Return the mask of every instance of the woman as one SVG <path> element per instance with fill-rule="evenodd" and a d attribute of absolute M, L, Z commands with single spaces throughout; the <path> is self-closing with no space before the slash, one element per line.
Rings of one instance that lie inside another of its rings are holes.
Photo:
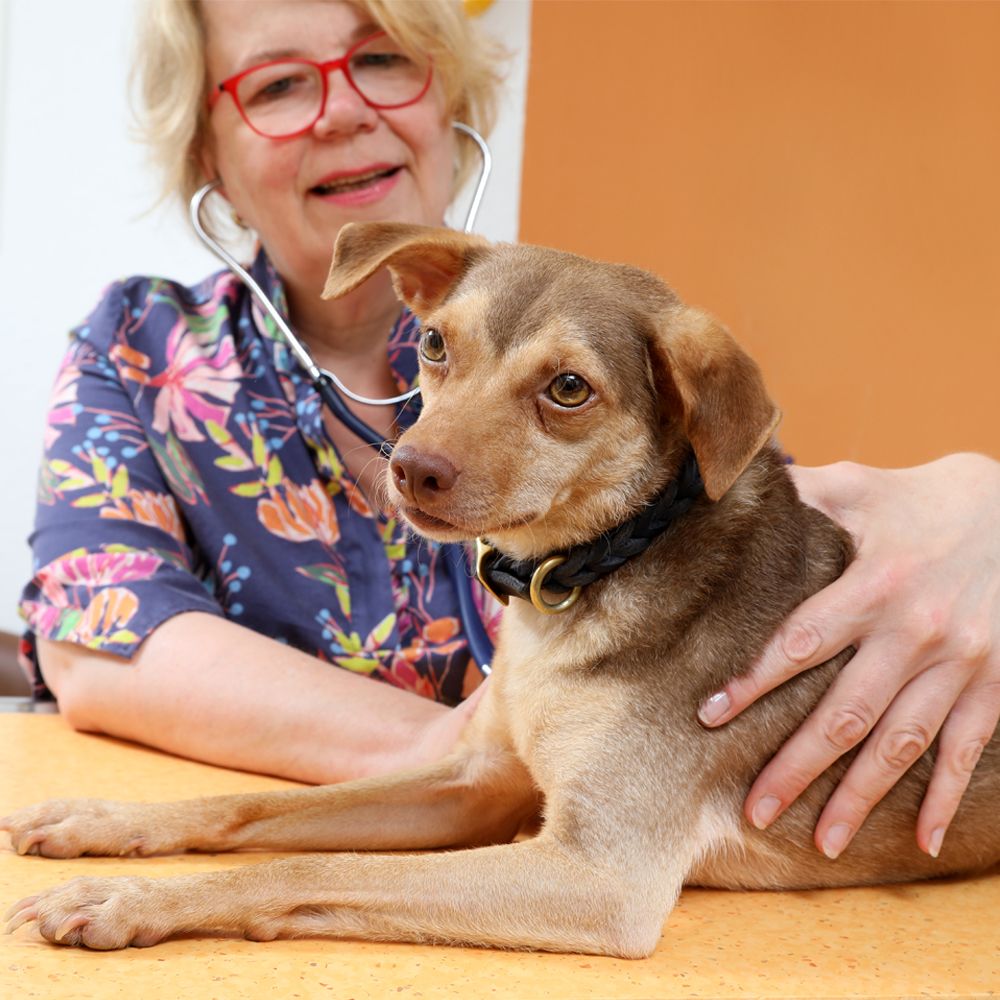
<path fill-rule="evenodd" d="M 427 546 L 411 544 L 375 513 L 378 460 L 338 423 L 320 414 L 315 399 L 236 283 L 223 274 L 192 291 L 140 278 L 116 287 L 78 336 L 59 384 L 68 405 L 54 408 L 35 546 L 39 568 L 23 607 L 37 635 L 41 673 L 72 725 L 120 735 L 204 760 L 312 781 L 331 781 L 394 769 L 446 754 L 477 700 L 444 708 L 476 689 L 479 677 L 455 628 L 454 594 Z M 364 395 L 392 395 L 412 374 L 412 327 L 384 281 L 376 280 L 335 304 L 318 300 L 336 232 L 346 220 L 391 218 L 439 224 L 451 195 L 455 152 L 450 122 L 487 103 L 495 73 L 452 6 L 442 4 L 217 2 L 201 6 L 166 1 L 145 47 L 150 126 L 166 156 L 171 185 L 185 196 L 216 175 L 236 216 L 259 236 L 264 251 L 254 267 L 319 361 Z M 996 517 L 1000 468 L 979 456 L 956 456 L 924 468 L 891 473 L 845 466 L 796 473 L 805 497 L 843 522 L 859 540 L 860 558 L 843 579 L 799 610 L 747 678 L 718 693 L 701 710 L 706 725 L 722 724 L 771 686 L 855 641 L 861 650 L 816 713 L 761 776 L 748 797 L 747 817 L 760 827 L 770 823 L 819 770 L 876 729 L 820 820 L 816 842 L 831 856 L 839 852 L 872 806 L 943 721 L 941 765 L 919 820 L 918 842 L 934 854 L 964 786 L 976 748 L 992 733 L 1000 708 Z M 407 90 L 402 104 L 365 98 L 338 67 L 328 71 L 329 95 L 314 117 L 269 126 L 266 115 L 291 78 L 263 79 L 246 71 L 289 55 L 326 63 L 361 44 L 362 64 L 384 65 L 400 54 L 366 46 L 384 29 L 416 67 L 434 63 L 429 88 Z M 935 636 L 920 636 L 927 615 L 914 614 L 914 594 L 941 624 Z M 360 413 L 383 433 L 393 430 L 386 410 Z M 942 540 L 926 569 L 926 536 Z M 941 503 L 955 495 L 965 509 Z"/>
<path fill-rule="evenodd" d="M 257 324 L 241 283 L 224 273 L 193 289 L 141 278 L 114 285 L 76 336 L 57 385 L 35 542 L 38 570 L 22 607 L 37 639 L 41 674 L 72 725 L 130 738 L 214 763 L 325 782 L 393 769 L 439 756 L 452 744 L 473 704 L 449 711 L 482 680 L 457 631 L 453 584 L 427 545 L 406 539 L 399 525 L 378 516 L 374 491 L 380 463 L 371 450 L 322 411 L 283 346 Z M 148 129 L 172 187 L 186 198 L 207 178 L 221 177 L 231 210 L 262 239 L 254 271 L 316 357 L 364 396 L 385 397 L 415 377 L 414 322 L 400 308 L 387 279 L 375 280 L 336 304 L 319 300 L 337 230 L 351 219 L 389 218 L 441 225 L 455 181 L 454 117 L 487 127 L 496 83 L 496 61 L 453 4 L 191 3 L 153 3 L 137 65 L 143 66 Z M 343 71 L 328 72 L 328 98 L 268 136 L 283 88 L 307 84 L 302 64 L 274 78 L 270 62 L 289 55 L 324 61 L 353 49 L 351 82 Z M 403 93 L 383 92 L 385 73 L 393 80 L 397 65 L 410 66 Z M 388 435 L 392 412 L 373 407 L 360 416 Z M 384 31 L 408 42 L 412 65 Z M 373 685 L 366 672 L 391 682 Z"/>

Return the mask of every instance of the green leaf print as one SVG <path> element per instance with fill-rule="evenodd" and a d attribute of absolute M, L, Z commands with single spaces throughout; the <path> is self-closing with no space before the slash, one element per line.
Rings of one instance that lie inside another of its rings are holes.
<path fill-rule="evenodd" d="M 377 625 L 371 631 L 368 638 L 364 644 L 367 649 L 377 648 L 382 646 L 394 627 L 396 622 L 396 613 L 390 613 Z"/>
<path fill-rule="evenodd" d="M 230 491 L 239 496 L 250 497 L 258 497 L 262 495 L 265 489 L 264 484 L 257 482 L 249 482 L 230 487 Z"/>
<path fill-rule="evenodd" d="M 347 580 L 345 570 L 339 565 L 328 563 L 322 563 L 297 567 L 297 572 L 314 580 L 333 587 L 346 586 Z"/>
<path fill-rule="evenodd" d="M 74 608 L 65 610 L 61 615 L 60 613 L 58 631 L 53 637 L 56 641 L 61 640 L 73 632 L 83 615 L 83 610 Z"/>
<path fill-rule="evenodd" d="M 347 585 L 342 585 L 338 584 L 336 587 L 336 593 L 341 610 L 346 619 L 349 621 L 351 617 L 351 602 L 349 589 Z"/>
<path fill-rule="evenodd" d="M 252 435 L 252 455 L 254 463 L 257 467 L 263 470 L 267 464 L 267 451 L 265 442 L 263 437 L 255 426 Z"/>
<path fill-rule="evenodd" d="M 126 465 L 120 464 L 117 468 L 112 479 L 111 486 L 111 498 L 119 498 L 125 496 L 129 488 L 129 477 Z"/>
<path fill-rule="evenodd" d="M 89 494 L 85 496 L 80 497 L 72 502 L 71 506 L 75 508 L 88 508 L 101 506 L 105 502 L 106 494 L 102 493 Z"/>
<path fill-rule="evenodd" d="M 333 660 L 335 664 L 357 673 L 372 674 L 380 665 L 379 660 L 375 658 L 361 657 L 334 657 Z"/>
<path fill-rule="evenodd" d="M 193 505 L 201 499 L 207 500 L 203 482 L 197 470 L 192 464 L 179 441 L 172 432 L 168 432 L 163 444 L 154 436 L 150 436 L 149 441 L 155 456 L 173 493 L 184 502 Z"/>

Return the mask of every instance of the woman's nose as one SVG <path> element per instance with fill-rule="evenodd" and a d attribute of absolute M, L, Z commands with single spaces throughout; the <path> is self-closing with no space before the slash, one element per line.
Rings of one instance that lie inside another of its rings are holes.
<path fill-rule="evenodd" d="M 315 123 L 313 131 L 320 136 L 345 132 L 352 132 L 360 129 L 373 127 L 377 119 L 377 111 L 369 106 L 347 80 L 342 71 L 335 70 L 328 73 L 326 96 L 320 116 Z"/>

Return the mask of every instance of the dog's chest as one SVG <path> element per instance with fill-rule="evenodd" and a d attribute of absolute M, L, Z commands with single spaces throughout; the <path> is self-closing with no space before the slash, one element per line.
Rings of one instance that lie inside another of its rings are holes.
<path fill-rule="evenodd" d="M 512 719 L 512 729 L 519 752 L 524 749 L 523 740 L 545 726 L 560 698 L 572 696 L 567 675 L 579 661 L 577 642 L 563 620 L 544 618 L 531 607 L 518 602 L 512 603 L 505 613 L 497 653 L 498 673 L 506 701 L 516 708 L 517 717 Z"/>
<path fill-rule="evenodd" d="M 635 815 L 661 814 L 646 824 L 671 830 L 690 865 L 697 863 L 704 878 L 710 879 L 715 866 L 732 857 L 739 857 L 744 847 L 739 803 L 733 794 L 694 794 L 693 779 L 703 762 L 698 745 L 680 731 L 672 706 L 665 701 L 653 711 L 636 705 L 635 699 L 647 693 L 630 685 L 614 670 L 580 668 L 602 654 L 600 637 L 548 622 L 540 624 L 530 608 L 512 608 L 504 622 L 498 693 L 507 707 L 507 720 L 515 749 L 548 801 L 573 812 L 578 822 L 597 829 L 607 822 L 621 831 L 634 826 Z M 614 658 L 615 650 L 603 649 L 604 656 Z M 604 637 L 605 646 L 615 637 Z"/>
<path fill-rule="evenodd" d="M 573 766 L 572 760 L 597 759 L 601 743 L 628 713 L 631 692 L 618 683 L 587 670 L 587 664 L 612 652 L 610 637 L 592 622 L 581 627 L 569 618 L 543 617 L 529 605 L 512 604 L 505 615 L 497 652 L 496 693 L 505 706 L 506 721 L 514 748 L 543 790 L 559 777 L 555 772 Z"/>

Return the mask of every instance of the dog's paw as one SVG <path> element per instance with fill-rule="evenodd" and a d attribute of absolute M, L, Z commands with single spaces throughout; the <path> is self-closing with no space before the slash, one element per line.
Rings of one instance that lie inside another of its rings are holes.
<path fill-rule="evenodd" d="M 87 854 L 107 856 L 138 856 L 162 852 L 167 846 L 153 840 L 152 831 L 157 830 L 157 824 L 151 821 L 152 805 L 124 803 L 94 799 L 67 799 L 49 801 L 23 808 L 0 820 L 0 828 L 9 831 L 12 848 L 20 855 L 30 854 L 53 858 L 72 858 Z"/>
<path fill-rule="evenodd" d="M 154 881 L 146 878 L 119 877 L 115 878 L 79 878 L 18 902 L 6 913 L 7 933 L 12 933 L 22 925 L 34 921 L 42 937 L 54 943 L 104 950 L 120 949 L 131 945 L 141 947 L 153 945 L 169 935 L 173 929 L 156 917 Z"/>

